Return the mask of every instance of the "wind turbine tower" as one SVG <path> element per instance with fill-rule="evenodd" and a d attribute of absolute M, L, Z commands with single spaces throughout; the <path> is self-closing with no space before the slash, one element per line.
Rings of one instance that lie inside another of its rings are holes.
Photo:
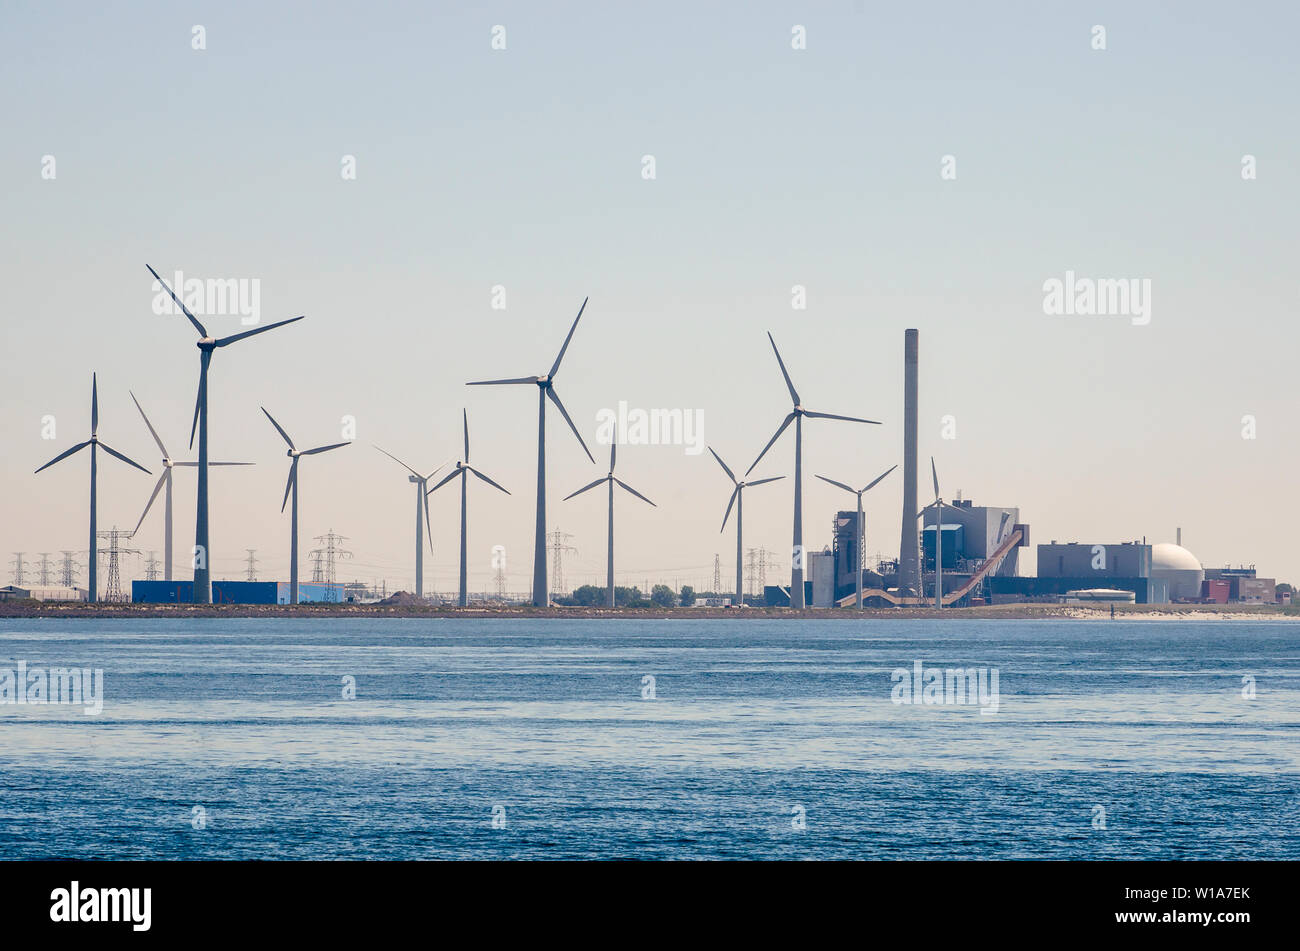
<path fill-rule="evenodd" d="M 284 500 L 282 502 L 282 513 L 292 495 L 291 526 L 290 592 L 290 604 L 299 604 L 298 557 L 299 532 L 298 527 L 298 468 L 301 457 L 323 453 L 349 444 L 344 442 L 322 446 L 307 450 L 297 450 L 293 442 L 287 433 L 263 407 L 262 410 L 289 447 L 286 454 L 292 461 L 286 485 Z"/>
<path fill-rule="evenodd" d="M 467 477 L 471 473 L 481 480 L 508 495 L 509 491 L 469 464 L 470 447 L 468 431 L 467 411 L 463 410 L 464 438 L 464 459 L 456 463 L 455 469 L 429 490 L 428 495 L 457 478 L 460 478 L 461 514 L 460 541 L 459 584 L 458 605 L 465 608 L 468 604 L 467 575 Z"/>
<path fill-rule="evenodd" d="M 97 451 L 101 448 L 110 455 L 150 475 L 147 469 L 102 442 L 97 436 L 98 420 L 97 376 L 92 374 L 91 436 L 88 440 L 78 444 L 60 454 L 36 470 L 37 473 L 90 446 L 90 484 L 89 563 L 88 602 L 98 601 L 97 579 Z"/>
<path fill-rule="evenodd" d="M 150 265 L 146 265 L 153 277 L 167 292 L 184 313 L 201 337 L 196 344 L 201 354 L 199 384 L 189 446 L 193 448 L 196 428 L 199 436 L 198 470 L 193 597 L 193 603 L 211 603 L 211 552 L 209 542 L 208 468 L 208 372 L 214 350 L 238 341 L 302 319 L 302 315 L 220 338 L 210 336 L 202 323 L 197 319 Z"/>
<path fill-rule="evenodd" d="M 545 481 L 545 423 L 547 398 L 554 404 L 594 465 L 594 459 L 554 389 L 554 380 L 587 303 L 586 298 L 549 372 L 543 376 L 471 382 L 467 385 L 536 385 L 538 389 L 538 460 L 534 563 L 532 600 L 535 607 L 546 607 L 549 603 L 549 593 L 547 584 L 545 510 L 546 504 Z"/>
<path fill-rule="evenodd" d="M 615 606 L 614 543 L 614 485 L 616 484 L 634 496 L 651 505 L 657 507 L 652 501 L 614 476 L 616 457 L 617 433 L 611 445 L 610 468 L 606 476 L 600 478 L 565 497 L 565 501 L 582 494 L 604 483 L 608 483 L 608 540 L 607 563 L 607 607 L 611 608 Z"/>
<path fill-rule="evenodd" d="M 752 472 L 766 453 L 791 423 L 795 422 L 794 514 L 793 519 L 792 572 L 790 594 L 790 606 L 794 609 L 805 608 L 804 575 L 804 554 L 802 534 L 802 422 L 805 417 L 837 420 L 879 425 L 879 421 L 811 411 L 805 409 L 786 369 L 770 331 L 769 338 L 793 403 L 792 411 L 787 415 L 776 432 L 746 473 Z"/>

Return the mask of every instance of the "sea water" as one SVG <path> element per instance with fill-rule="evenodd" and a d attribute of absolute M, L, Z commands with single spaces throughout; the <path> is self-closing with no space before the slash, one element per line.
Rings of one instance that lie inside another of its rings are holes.
<path fill-rule="evenodd" d="M 951 620 L 194 619 L 0 621 L 0 668 L 102 670 L 102 711 L 65 704 L 0 702 L 0 858 L 326 859 L 567 858 L 691 859 L 1300 858 L 1300 624 L 1285 621 Z M 997 703 L 944 702 L 943 672 L 975 669 L 996 673 Z M 929 703 L 901 675 L 939 670 Z"/>

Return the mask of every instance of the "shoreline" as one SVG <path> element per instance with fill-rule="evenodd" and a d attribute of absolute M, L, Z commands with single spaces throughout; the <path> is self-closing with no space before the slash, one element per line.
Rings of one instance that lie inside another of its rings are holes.
<path fill-rule="evenodd" d="M 655 620 L 779 620 L 783 619 L 845 621 L 874 619 L 933 620 L 944 617 L 982 620 L 1110 620 L 1110 606 L 1043 604 L 990 605 L 961 608 L 867 608 L 860 612 L 852 608 L 794 610 L 787 608 L 630 608 L 498 606 L 465 607 L 399 604 L 304 604 L 296 605 L 95 603 L 0 601 L 0 619 L 170 619 L 187 618 L 268 619 L 280 618 L 525 619 L 552 620 L 594 619 Z M 1212 621 L 1221 620 L 1300 621 L 1300 609 L 1271 605 L 1164 604 L 1160 605 L 1116 605 L 1114 619 L 1163 621 L 1178 620 Z"/>

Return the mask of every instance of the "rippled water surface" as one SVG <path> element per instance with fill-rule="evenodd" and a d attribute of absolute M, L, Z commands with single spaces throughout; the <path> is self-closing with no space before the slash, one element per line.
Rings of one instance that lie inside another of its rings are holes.
<path fill-rule="evenodd" d="M 1300 858 L 1300 623 L 1248 621 L 951 621 L 188 620 L 0 621 L 0 666 L 103 668 L 105 705 L 97 716 L 69 706 L 0 705 L 0 855 L 7 857 L 320 858 L 1179 858 Z M 980 705 L 895 704 L 891 671 L 925 667 L 997 669 L 997 712 L 982 714 Z"/>

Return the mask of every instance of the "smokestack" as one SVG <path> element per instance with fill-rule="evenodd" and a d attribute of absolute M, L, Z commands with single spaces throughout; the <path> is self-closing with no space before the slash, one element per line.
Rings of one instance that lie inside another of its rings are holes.
<path fill-rule="evenodd" d="M 1176 528 L 1176 544 L 1181 547 L 1182 541 L 1181 531 L 1181 527 Z"/>
<path fill-rule="evenodd" d="M 904 428 L 903 467 L 903 501 L 898 586 L 900 595 L 919 596 L 921 585 L 921 573 L 918 546 L 917 507 L 918 366 L 919 334 L 917 329 L 906 329 L 905 336 Z"/>

